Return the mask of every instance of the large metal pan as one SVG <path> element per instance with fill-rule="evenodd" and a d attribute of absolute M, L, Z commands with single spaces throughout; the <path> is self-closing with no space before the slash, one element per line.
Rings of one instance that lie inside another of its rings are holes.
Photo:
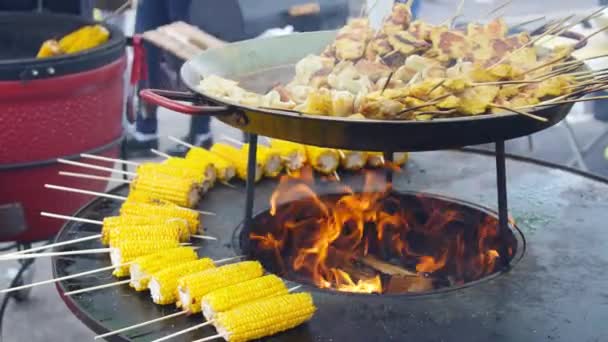
<path fill-rule="evenodd" d="M 565 117 L 571 109 L 571 104 L 543 108 L 533 111 L 536 115 L 548 118 L 547 122 L 541 122 L 518 114 L 510 113 L 418 121 L 386 120 L 359 120 L 317 115 L 303 115 L 293 112 L 256 108 L 229 102 L 201 91 L 198 86 L 201 79 L 210 75 L 216 75 L 240 81 L 241 85 L 252 91 L 266 92 L 279 82 L 288 82 L 293 76 L 295 63 L 307 55 L 319 53 L 335 39 L 336 31 L 321 31 L 245 41 L 206 51 L 185 63 L 181 70 L 181 77 L 193 93 L 184 93 L 150 89 L 142 91 L 141 96 L 145 100 L 176 111 L 191 115 L 211 115 L 232 126 L 247 132 L 313 145 L 338 148 L 373 151 L 420 151 L 452 148 L 511 139 L 528 135 L 555 125 Z M 192 102 L 200 105 L 186 105 L 175 100 Z"/>

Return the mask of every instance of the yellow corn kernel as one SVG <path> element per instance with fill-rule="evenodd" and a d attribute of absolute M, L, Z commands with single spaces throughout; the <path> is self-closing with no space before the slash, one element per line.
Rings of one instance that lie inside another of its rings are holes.
<path fill-rule="evenodd" d="M 239 178 L 243 180 L 247 180 L 247 167 L 248 155 L 245 151 L 226 144 L 220 143 L 215 143 L 210 151 L 228 160 L 233 163 L 236 169 L 236 173 Z M 256 182 L 260 181 L 263 175 L 263 166 L 258 159 L 257 161 L 255 179 Z"/>
<path fill-rule="evenodd" d="M 274 149 L 258 144 L 256 154 L 256 159 L 260 161 L 263 166 L 263 170 L 264 176 L 271 178 L 277 177 L 281 173 L 282 169 L 282 164 L 280 156 Z M 249 148 L 249 144 L 245 144 L 241 147 L 243 151 L 248 154 Z"/>
<path fill-rule="evenodd" d="M 174 304 L 177 300 L 177 289 L 178 279 L 188 275 L 204 271 L 215 267 L 213 260 L 206 258 L 201 259 L 173 266 L 152 274 L 148 286 L 154 303 L 161 305 Z"/>
<path fill-rule="evenodd" d="M 106 245 L 110 243 L 103 238 L 109 238 L 108 234 L 103 234 L 119 226 L 142 226 L 159 225 L 167 223 L 178 222 L 182 225 L 187 228 L 187 234 L 191 235 L 198 231 L 192 229 L 189 222 L 184 218 L 167 216 L 153 215 L 144 216 L 128 215 L 106 217 L 103 219 L 102 238 L 102 243 Z"/>
<path fill-rule="evenodd" d="M 188 179 L 168 179 L 162 175 L 146 174 L 139 174 L 131 184 L 130 190 L 137 196 L 138 193 L 147 195 L 151 197 L 167 201 L 183 207 L 191 208 L 197 205 L 200 197 L 197 185 Z"/>
<path fill-rule="evenodd" d="M 209 182 L 214 183 L 216 179 L 216 169 L 213 163 L 209 160 L 194 160 L 176 157 L 171 157 L 167 159 L 162 163 L 172 167 L 190 169 L 198 174 L 202 174 L 206 177 L 203 179 Z"/>
<path fill-rule="evenodd" d="M 212 320 L 217 313 L 228 311 L 240 305 L 264 298 L 272 296 L 284 295 L 288 293 L 288 289 L 279 277 L 272 275 L 269 275 L 253 279 L 215 290 L 203 296 L 201 301 L 202 311 L 207 320 Z"/>
<path fill-rule="evenodd" d="M 383 167 L 385 164 L 384 154 L 381 152 L 368 152 L 369 157 L 368 158 L 368 166 L 375 168 Z M 409 154 L 406 152 L 394 152 L 393 155 L 393 164 L 398 166 L 402 166 L 407 162 L 409 158 Z"/>
<path fill-rule="evenodd" d="M 236 170 L 234 164 L 228 160 L 220 156 L 205 149 L 198 147 L 192 147 L 188 152 L 186 156 L 186 160 L 196 163 L 197 162 L 208 162 L 214 165 L 216 174 L 218 179 L 222 181 L 227 182 L 231 180 L 236 174 Z"/>
<path fill-rule="evenodd" d="M 43 58 L 57 56 L 58 56 L 64 53 L 63 52 L 59 44 L 56 40 L 50 39 L 52 40 L 48 40 L 44 41 L 40 48 L 38 53 L 37 54 L 37 58 Z"/>
<path fill-rule="evenodd" d="M 278 152 L 286 168 L 291 171 L 296 171 L 301 169 L 306 162 L 306 150 L 304 146 L 300 144 L 288 141 L 281 140 L 277 139 L 271 139 L 271 146 L 274 150 Z"/>
<path fill-rule="evenodd" d="M 368 157 L 367 152 L 359 151 L 339 150 L 340 160 L 340 164 L 342 168 L 353 171 L 362 169 L 366 165 Z"/>
<path fill-rule="evenodd" d="M 59 43 L 63 51 L 69 54 L 79 52 L 96 47 L 108 41 L 110 37 L 110 32 L 104 27 L 100 25 L 88 25 L 90 26 L 85 26 L 67 35 L 60 40 Z"/>
<path fill-rule="evenodd" d="M 192 313 L 196 313 L 201 312 L 201 300 L 203 296 L 217 289 L 245 281 L 262 276 L 263 272 L 262 265 L 256 261 L 246 261 L 223 266 L 187 276 L 183 277 L 178 280 L 178 291 L 179 299 L 178 306 Z"/>
<path fill-rule="evenodd" d="M 395 152 L 393 155 L 393 164 L 400 166 L 404 165 L 409 159 L 409 153 L 407 152 Z"/>
<path fill-rule="evenodd" d="M 163 240 L 150 240 L 146 241 L 138 240 L 122 240 L 118 242 L 110 247 L 110 257 L 112 265 L 116 266 L 113 275 L 117 277 L 124 277 L 129 275 L 129 266 L 124 264 L 132 261 L 139 257 L 161 251 L 162 250 L 179 247 L 179 241 L 175 240 L 165 239 Z"/>
<path fill-rule="evenodd" d="M 336 171 L 336 170 L 339 165 L 340 158 L 338 153 L 336 149 L 325 148 L 313 146 L 306 146 L 307 158 L 312 167 L 317 171 L 323 174 L 329 175 Z"/>
<path fill-rule="evenodd" d="M 187 226 L 180 222 L 173 222 L 157 225 L 123 226 L 117 226 L 110 230 L 102 229 L 102 243 L 110 245 L 115 245 L 118 241 L 125 240 L 149 240 L 172 239 L 183 242 L 190 240 L 190 234 L 187 228 Z"/>
<path fill-rule="evenodd" d="M 189 180 L 197 184 L 202 188 L 209 187 L 210 180 L 206 176 L 205 174 L 189 168 L 178 167 L 163 163 L 144 163 L 137 168 L 137 173 L 138 177 L 146 175 L 152 175 L 157 179 L 161 179 L 164 175 L 165 181 L 163 182 L 169 183 L 178 180 L 184 181 Z"/>
<path fill-rule="evenodd" d="M 219 334 L 226 340 L 232 342 L 243 342 L 257 339 L 275 334 L 295 327 L 307 321 L 312 317 L 316 310 L 311 295 L 307 293 L 296 293 L 262 299 L 246 305 L 239 306 L 226 312 L 222 312 L 217 315 L 214 324 Z"/>
<path fill-rule="evenodd" d="M 133 194 L 129 194 L 128 200 L 123 203 L 120 210 L 120 216 L 138 216 L 165 217 L 169 217 L 176 220 L 185 219 L 188 223 L 191 234 L 196 234 L 202 227 L 199 213 L 193 210 L 183 208 L 168 202 L 157 201 L 148 203 L 135 201 L 131 199 Z"/>
<path fill-rule="evenodd" d="M 197 254 L 193 248 L 189 247 L 179 247 L 177 248 L 169 249 L 135 259 L 134 263 L 130 265 L 130 273 L 131 281 L 129 285 L 137 291 L 143 291 L 149 288 L 148 286 L 150 278 L 153 274 L 176 265 L 187 263 L 198 259 Z"/>

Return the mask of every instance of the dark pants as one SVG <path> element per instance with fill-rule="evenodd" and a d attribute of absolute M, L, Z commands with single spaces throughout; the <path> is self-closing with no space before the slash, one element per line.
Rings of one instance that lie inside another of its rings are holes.
<path fill-rule="evenodd" d="M 137 10 L 135 28 L 135 33 L 142 33 L 176 21 L 188 21 L 191 0 L 139 0 Z M 161 65 L 162 51 L 155 46 L 146 42 L 144 44 L 146 51 L 146 60 L 148 71 L 148 80 L 139 87 L 162 88 L 167 88 L 167 85 L 163 85 L 163 81 Z M 146 105 L 138 112 L 136 120 L 136 131 L 140 133 L 149 134 L 156 134 L 158 129 L 158 124 L 155 106 Z M 206 116 L 203 122 L 198 122 L 193 129 L 194 135 L 209 133 L 209 118 Z"/>

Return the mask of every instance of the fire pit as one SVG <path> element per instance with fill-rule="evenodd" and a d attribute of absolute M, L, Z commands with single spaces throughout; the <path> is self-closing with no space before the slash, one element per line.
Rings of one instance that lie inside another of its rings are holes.
<path fill-rule="evenodd" d="M 501 272 L 505 268 L 498 262 L 500 253 L 505 253 L 508 261 L 512 260 L 521 244 L 511 230 L 501 235 L 497 217 L 488 211 L 471 204 L 425 194 L 393 191 L 377 173 L 366 173 L 361 192 L 355 192 L 351 187 L 338 185 L 334 186 L 339 193 L 318 195 L 313 182 L 312 172 L 305 172 L 306 177 L 283 177 L 271 197 L 270 209 L 255 216 L 251 228 L 242 230 L 241 246 L 253 259 L 260 260 L 268 270 L 285 278 L 313 285 L 323 289 L 360 293 L 415 294 L 460 287 Z"/>

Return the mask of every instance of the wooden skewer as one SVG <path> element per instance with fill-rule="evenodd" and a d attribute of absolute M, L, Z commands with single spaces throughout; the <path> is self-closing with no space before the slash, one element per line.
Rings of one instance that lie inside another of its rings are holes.
<path fill-rule="evenodd" d="M 601 8 L 586 16 L 581 19 L 576 21 L 569 25 L 568 25 L 560 30 L 560 31 L 556 33 L 542 43 L 546 43 L 554 39 L 564 33 L 570 29 L 583 22 L 594 18 L 596 16 L 605 10 L 608 6 L 605 6 Z"/>
<path fill-rule="evenodd" d="M 508 6 L 512 3 L 512 0 L 509 0 L 504 3 L 498 6 L 487 13 L 484 17 L 485 18 L 489 17 L 502 9 Z"/>
<path fill-rule="evenodd" d="M 173 318 L 178 317 L 185 315 L 189 313 L 188 311 L 181 311 L 175 313 L 158 318 L 137 324 L 129 326 L 116 330 L 100 335 L 94 337 L 95 340 L 119 334 L 128 331 L 139 328 L 159 322 Z"/>
<path fill-rule="evenodd" d="M 180 139 L 176 137 L 172 136 L 169 135 L 168 138 L 174 142 L 180 144 L 189 148 L 193 148 L 197 146 L 195 146 Z"/>
<path fill-rule="evenodd" d="M 555 105 L 567 104 L 571 103 L 584 102 L 600 100 L 604 100 L 608 99 L 608 96 L 596 96 L 598 97 L 579 98 L 581 99 L 566 100 L 548 103 L 543 103 L 531 106 L 534 107 L 539 107 Z M 530 106 L 525 106 L 527 107 L 523 107 L 524 109 L 526 108 L 530 108 Z M 523 109 L 521 107 L 517 109 Z"/>
<path fill-rule="evenodd" d="M 384 85 L 381 91 L 380 95 L 383 95 L 384 92 L 389 85 L 392 78 L 394 74 L 394 73 L 392 70 L 387 79 L 387 80 Z"/>
<path fill-rule="evenodd" d="M 504 106 L 492 104 L 490 104 L 490 107 L 493 107 L 509 111 L 526 116 L 527 117 L 537 120 L 538 121 L 545 122 L 549 121 L 546 118 L 529 113 L 519 110 Z"/>
<path fill-rule="evenodd" d="M 222 336 L 224 335 L 218 334 L 210 336 L 198 340 L 192 341 L 195 342 L 207 342 L 218 339 L 223 338 L 221 339 L 225 338 Z"/>
<path fill-rule="evenodd" d="M 60 158 L 56 161 L 60 163 L 92 169 L 104 171 L 113 172 L 130 176 L 137 176 L 137 174 L 133 172 L 124 171 L 112 168 L 107 167 L 103 167 L 91 164 L 83 163 Z"/>
<path fill-rule="evenodd" d="M 222 135 L 220 139 L 238 146 L 241 147 L 245 144 L 244 143 L 238 140 L 225 135 Z"/>
<path fill-rule="evenodd" d="M 581 63 L 585 61 L 608 57 L 608 54 L 600 54 L 602 55 L 598 55 L 584 58 L 572 61 L 561 63 L 555 66 L 558 67 L 565 66 L 573 64 Z"/>
<path fill-rule="evenodd" d="M 141 164 L 136 162 L 120 159 L 106 157 L 92 154 L 88 154 L 84 153 L 79 155 L 82 156 L 80 157 L 91 159 L 103 161 L 105 161 L 117 163 L 130 165 L 134 166 L 138 166 Z"/>
<path fill-rule="evenodd" d="M 96 234 L 98 235 L 94 235 L 67 241 L 50 244 L 45 245 L 28 249 L 1 255 L 0 254 L 0 258 L 7 257 L 5 256 L 20 255 L 25 254 L 37 251 L 44 250 L 57 247 L 69 245 L 82 242 L 89 241 L 101 238 L 101 234 Z"/>
<path fill-rule="evenodd" d="M 45 188 L 63 191 L 78 193 L 107 198 L 123 201 L 127 201 L 127 197 L 98 192 L 80 189 L 61 186 L 54 185 L 50 184 L 44 184 Z M 181 207 L 182 208 L 197 212 L 203 215 L 211 216 L 215 216 L 216 214 L 212 212 L 196 210 L 191 208 Z"/>
<path fill-rule="evenodd" d="M 65 292 L 62 294 L 65 296 L 70 296 L 86 292 L 89 292 L 101 289 L 127 284 L 132 280 L 128 279 L 126 280 L 111 283 L 82 289 L 73 291 Z"/>
<path fill-rule="evenodd" d="M 48 284 L 49 284 L 84 276 L 89 275 L 106 271 L 114 270 L 116 267 L 120 267 L 127 266 L 134 262 L 129 262 L 119 265 L 115 266 L 111 266 L 105 267 L 83 272 L 61 277 L 28 284 L 16 287 L 5 289 L 0 292 L 1 293 L 7 293 L 21 290 L 38 286 Z"/>
<path fill-rule="evenodd" d="M 54 252 L 40 253 L 28 254 L 8 255 L 0 257 L 0 261 L 18 260 L 27 259 L 33 259 L 43 257 L 65 256 L 72 255 L 95 254 L 105 254 L 110 253 L 110 248 L 97 248 L 99 249 L 78 250 L 74 251 Z"/>
<path fill-rule="evenodd" d="M 546 18 L 547 17 L 543 16 L 541 17 L 540 17 L 519 23 L 511 27 L 511 29 L 523 26 L 525 26 L 538 21 L 545 20 Z"/>
<path fill-rule="evenodd" d="M 167 159 L 172 157 L 168 154 L 162 152 L 155 149 L 151 149 L 151 151 L 152 153 L 165 158 Z"/>
<path fill-rule="evenodd" d="M 131 184 L 132 182 L 131 180 L 119 178 L 105 177 L 87 174 L 70 172 L 63 171 L 59 171 L 59 175 L 77 178 L 90 179 L 94 180 L 107 181 L 123 183 L 127 184 Z"/>
<path fill-rule="evenodd" d="M 152 341 L 153 342 L 160 342 L 165 341 L 184 334 L 201 328 L 210 325 L 214 323 L 214 319 L 209 321 L 195 325 L 191 327 L 177 332 L 163 337 Z"/>
<path fill-rule="evenodd" d="M 336 178 L 336 180 L 340 182 L 341 180 L 341 179 L 337 171 L 333 171 L 332 175 Z"/>
<path fill-rule="evenodd" d="M 454 14 L 442 22 L 439 26 L 446 26 L 450 29 L 452 27 L 455 20 L 462 15 L 462 13 L 464 6 L 465 0 L 461 0 L 458 5 Z"/>
<path fill-rule="evenodd" d="M 588 35 L 578 43 L 580 44 L 586 42 L 591 38 L 596 35 L 607 30 L 608 30 L 608 25 L 607 25 Z"/>
<path fill-rule="evenodd" d="M 68 220 L 94 224 L 98 225 L 103 226 L 103 221 L 92 220 L 71 216 L 62 215 L 44 212 L 41 212 L 41 215 L 48 217 Z M 212 240 L 216 241 L 219 239 L 211 236 L 203 235 L 190 235 L 190 237 L 195 239 Z M 79 242 L 78 240 L 87 241 L 82 239 L 88 239 L 92 240 L 92 237 L 89 237 L 81 239 L 77 239 L 64 242 L 61 244 L 69 244 Z M 95 237 L 100 238 L 102 235 L 95 235 Z M 173 219 L 167 221 L 175 221 Z"/>

